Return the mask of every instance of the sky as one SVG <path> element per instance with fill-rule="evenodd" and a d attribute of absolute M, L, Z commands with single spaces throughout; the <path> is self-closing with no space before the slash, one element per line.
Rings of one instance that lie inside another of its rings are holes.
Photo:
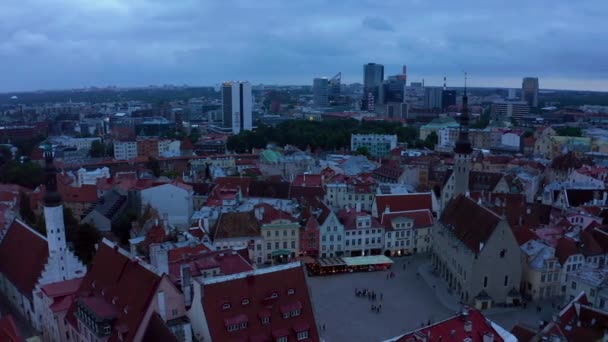
<path fill-rule="evenodd" d="M 541 88 L 593 90 L 608 90 L 608 1 L 604 0 L 480 0 L 460 1 L 436 0 L 89 0 L 0 0 L 0 91 L 78 88 L 92 86 L 136 86 L 169 84 L 214 85 L 226 80 L 247 80 L 255 84 L 312 84 L 313 77 L 328 76 L 342 72 L 344 82 L 362 82 L 363 63 L 373 62 L 385 64 L 385 75 L 398 74 L 405 63 L 408 69 L 408 82 L 425 79 L 425 85 L 441 85 L 443 76 L 448 77 L 448 85 L 459 86 L 463 85 L 463 72 L 467 70 L 470 86 L 520 87 L 524 76 L 539 76 Z"/>

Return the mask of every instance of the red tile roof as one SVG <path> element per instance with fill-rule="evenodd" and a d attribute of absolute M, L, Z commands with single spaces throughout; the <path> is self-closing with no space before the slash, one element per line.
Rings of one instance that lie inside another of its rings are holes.
<path fill-rule="evenodd" d="M 4 238 L 0 244 L 0 272 L 25 296 L 32 298 L 32 292 L 37 283 L 47 261 L 48 257 L 48 247 L 46 239 L 25 224 L 18 220 L 14 220 Z"/>
<path fill-rule="evenodd" d="M 120 329 L 124 341 L 132 341 L 140 326 L 152 298 L 156 291 L 162 278 L 142 265 L 126 256 L 120 251 L 104 240 L 100 245 L 91 265 L 76 294 L 75 302 L 70 309 L 67 315 L 68 319 L 75 323 L 76 303 L 80 302 L 102 315 L 115 315 L 111 334 L 108 341 L 113 342 L 119 340 Z"/>
<path fill-rule="evenodd" d="M 143 336 L 142 341 L 149 342 L 177 342 L 179 341 L 175 335 L 171 331 L 167 326 L 158 313 L 153 313 L 149 321 Z"/>
<path fill-rule="evenodd" d="M 248 212 L 228 212 L 222 213 L 213 227 L 211 234 L 213 236 L 213 240 L 227 238 L 258 237 L 260 236 L 260 226 L 252 210 Z"/>
<path fill-rule="evenodd" d="M 297 222 L 298 220 L 288 213 L 284 211 L 277 209 L 271 205 L 267 203 L 261 203 L 254 206 L 254 210 L 263 210 L 262 219 L 258 221 L 263 224 L 269 224 L 277 220 L 287 220 L 291 222 Z"/>
<path fill-rule="evenodd" d="M 515 237 L 517 241 L 520 246 L 528 242 L 529 241 L 538 239 L 538 237 L 533 231 L 526 227 L 520 226 L 516 227 L 512 227 L 512 230 Z"/>
<path fill-rule="evenodd" d="M 235 341 L 268 340 L 284 336 L 288 337 L 290 341 L 295 341 L 296 332 L 308 329 L 309 335 L 308 341 L 319 341 L 316 323 L 303 269 L 298 263 L 245 273 L 237 277 L 225 277 L 212 279 L 202 285 L 205 296 L 201 299 L 206 316 L 212 341 Z M 240 329 L 229 333 L 226 326 L 236 322 L 248 322 L 247 329 Z M 287 310 L 301 308 L 300 315 L 284 319 L 281 310 Z M 270 317 L 270 324 L 262 324 L 261 317 Z M 228 309 L 223 309 L 225 304 L 231 305 Z"/>
<path fill-rule="evenodd" d="M 518 341 L 523 342 L 528 342 L 532 340 L 532 338 L 536 335 L 537 331 L 531 328 L 520 324 L 516 324 L 511 330 L 510 332 L 516 337 Z"/>
<path fill-rule="evenodd" d="M 81 283 L 83 278 L 74 278 L 74 279 L 57 282 L 44 285 L 41 288 L 45 295 L 52 298 L 59 297 L 71 294 L 77 291 Z"/>
<path fill-rule="evenodd" d="M 421 228 L 428 227 L 433 225 L 433 217 L 431 211 L 427 209 L 419 210 L 399 212 L 385 213 L 381 214 L 381 223 L 388 229 L 392 229 L 391 221 L 395 218 L 400 217 L 405 217 L 414 220 L 413 227 L 416 228 Z"/>
<path fill-rule="evenodd" d="M 420 210 L 424 209 L 433 210 L 432 203 L 432 197 L 431 193 L 412 193 L 410 194 L 401 194 L 395 195 L 391 194 L 385 195 L 377 195 L 375 199 L 375 204 L 378 215 L 381 215 L 387 208 L 389 212 L 402 211 Z"/>
<path fill-rule="evenodd" d="M 338 218 L 347 230 L 352 229 L 357 229 L 357 217 L 364 216 L 369 216 L 371 219 L 371 226 L 365 228 L 384 228 L 384 226 L 375 218 L 369 212 L 365 211 L 361 211 L 357 212 L 358 211 L 348 208 L 340 210 L 337 214 Z"/>
<path fill-rule="evenodd" d="M 473 199 L 462 194 L 449 202 L 442 214 L 440 220 L 442 224 L 452 231 L 455 235 L 460 240 L 475 253 L 481 251 L 483 245 L 490 237 L 501 219 L 495 212 L 476 203 Z"/>
<path fill-rule="evenodd" d="M 567 259 L 572 255 L 580 253 L 576 243 L 573 239 L 566 237 L 557 240 L 557 245 L 555 250 L 555 254 L 559 261 L 561 265 L 564 265 Z"/>
<path fill-rule="evenodd" d="M 467 337 L 472 342 L 484 342 L 484 335 L 489 334 L 493 334 L 493 341 L 498 342 L 502 342 L 503 338 L 499 334 L 492 326 L 481 312 L 477 310 L 469 308 L 466 317 L 462 314 L 453 317 L 429 326 L 407 333 L 395 341 L 398 342 L 404 342 L 417 341 L 422 337 L 431 336 L 432 339 L 439 341 L 443 336 L 445 341 L 464 341 Z M 471 332 L 465 331 L 465 322 L 471 322 Z"/>
<path fill-rule="evenodd" d="M 205 244 L 199 244 L 194 246 L 187 246 L 170 249 L 168 252 L 168 259 L 169 263 L 177 262 L 185 258 L 185 256 L 192 255 L 197 255 L 203 253 L 209 252 L 210 250 Z"/>
<path fill-rule="evenodd" d="M 192 277 L 202 276 L 204 271 L 215 268 L 219 268 L 219 275 L 230 275 L 253 270 L 253 268 L 238 252 L 231 250 L 222 250 L 220 251 L 206 252 L 195 254 L 183 254 L 179 257 L 174 257 L 169 266 L 169 276 L 174 283 L 181 283 L 181 266 L 187 264 L 190 266 L 190 272 Z"/>
<path fill-rule="evenodd" d="M 6 315 L 0 319 L 0 340 L 4 342 L 22 342 L 26 340 L 21 336 L 11 315 Z"/>

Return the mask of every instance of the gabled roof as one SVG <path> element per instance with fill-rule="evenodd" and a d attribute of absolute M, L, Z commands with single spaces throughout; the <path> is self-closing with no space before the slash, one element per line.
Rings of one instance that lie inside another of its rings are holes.
<path fill-rule="evenodd" d="M 472 191 L 493 191 L 503 177 L 502 173 L 489 172 L 477 171 L 470 171 L 469 176 L 469 189 Z"/>
<path fill-rule="evenodd" d="M 415 228 L 421 228 L 428 227 L 433 225 L 433 217 L 431 211 L 427 209 L 418 210 L 398 212 L 384 213 L 381 214 L 381 223 L 388 229 L 392 229 L 392 221 L 393 219 L 402 217 L 410 219 L 414 221 L 413 226 Z"/>
<path fill-rule="evenodd" d="M 261 216 L 263 217 L 258 221 L 262 224 L 270 224 L 277 220 L 286 220 L 292 222 L 297 222 L 298 220 L 290 214 L 284 211 L 277 209 L 273 206 L 267 203 L 261 203 L 254 206 L 254 210 L 262 210 Z"/>
<path fill-rule="evenodd" d="M 22 336 L 21 336 L 11 315 L 5 315 L 0 320 L 0 340 L 4 342 L 21 342 L 25 341 Z"/>
<path fill-rule="evenodd" d="M 388 209 L 389 212 L 396 212 L 428 209 L 432 211 L 433 210 L 432 201 L 432 196 L 430 192 L 426 193 L 395 194 L 377 195 L 375 201 L 376 209 L 379 216 Z"/>
<path fill-rule="evenodd" d="M 489 209 L 477 203 L 472 199 L 462 194 L 451 200 L 443 212 L 440 219 L 441 223 L 447 228 L 460 240 L 475 253 L 480 252 L 502 218 Z"/>
<path fill-rule="evenodd" d="M 133 341 L 152 299 L 156 292 L 162 278 L 136 260 L 131 260 L 127 255 L 111 242 L 104 240 L 100 244 L 89 269 L 76 293 L 75 301 L 67 315 L 68 320 L 75 324 L 76 303 L 82 303 L 90 310 L 102 316 L 109 314 L 113 315 L 112 332 L 108 341 L 113 342 L 118 341 L 121 333 L 124 341 Z"/>
<path fill-rule="evenodd" d="M 175 335 L 171 331 L 163 320 L 158 313 L 154 312 L 151 316 L 143 336 L 142 341 L 151 342 L 177 342 L 179 341 Z"/>
<path fill-rule="evenodd" d="M 252 210 L 247 212 L 230 212 L 222 213 L 213 227 L 211 235 L 213 236 L 213 240 L 228 238 L 259 237 L 260 235 L 260 226 Z"/>
<path fill-rule="evenodd" d="M 319 341 L 316 323 L 303 269 L 299 262 L 290 264 L 251 271 L 236 275 L 213 278 L 203 281 L 202 286 L 204 295 L 201 303 L 206 315 L 212 341 L 270 341 L 284 336 L 294 342 L 297 332 L 307 330 L 309 335 L 308 341 Z M 247 321 L 247 328 L 229 332 L 227 326 Z M 287 318 L 283 318 L 283 313 L 288 313 L 299 309 L 301 314 Z M 264 325 L 260 320 L 264 317 L 270 317 L 270 323 Z"/>
<path fill-rule="evenodd" d="M 523 342 L 527 342 L 531 341 L 534 336 L 535 336 L 537 332 L 533 329 L 529 327 L 525 326 L 521 324 L 516 324 L 511 330 L 510 332 L 516 337 L 518 341 Z"/>
<path fill-rule="evenodd" d="M 460 314 L 429 326 L 410 332 L 398 338 L 390 341 L 399 342 L 403 342 L 418 341 L 430 336 L 434 339 L 444 335 L 446 341 L 463 341 L 467 338 L 471 338 L 471 342 L 483 342 L 485 334 L 492 334 L 493 341 L 500 342 L 504 341 L 503 337 L 485 317 L 480 311 L 473 309 L 467 309 L 467 315 Z M 465 322 L 471 322 L 472 331 L 468 333 L 465 329 Z"/>
<path fill-rule="evenodd" d="M 19 220 L 17 219 L 13 221 L 0 245 L 0 272 L 25 296 L 32 298 L 32 293 L 44 268 L 48 258 L 48 248 L 47 239 Z"/>
<path fill-rule="evenodd" d="M 179 257 L 173 257 L 169 264 L 169 276 L 174 283 L 181 283 L 181 266 L 186 264 L 190 266 L 190 273 L 192 277 L 197 277 L 203 274 L 207 270 L 219 268 L 219 275 L 229 275 L 249 271 L 253 269 L 252 267 L 240 254 L 233 250 L 223 250 L 219 251 L 205 252 L 193 254 L 183 254 Z"/>
<path fill-rule="evenodd" d="M 363 211 L 357 211 L 350 208 L 346 208 L 339 211 L 337 215 L 342 224 L 343 224 L 345 229 L 357 229 L 357 218 L 362 216 L 366 217 L 369 216 L 371 220 L 371 226 L 365 228 L 384 228 L 384 226 L 374 217 L 369 212 Z"/>
<path fill-rule="evenodd" d="M 567 237 L 557 240 L 557 245 L 555 248 L 555 255 L 560 264 L 564 265 L 570 256 L 576 254 L 580 253 L 575 241 Z"/>

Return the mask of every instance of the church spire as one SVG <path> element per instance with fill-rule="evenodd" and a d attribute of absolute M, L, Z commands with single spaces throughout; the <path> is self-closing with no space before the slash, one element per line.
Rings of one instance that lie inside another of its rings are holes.
<path fill-rule="evenodd" d="M 455 145 L 454 152 L 458 154 L 471 154 L 472 150 L 471 145 L 468 134 L 469 117 L 468 108 L 467 83 L 467 74 L 465 71 L 464 86 L 464 91 L 462 99 L 462 112 L 459 119 L 460 122 L 458 139 Z"/>
<path fill-rule="evenodd" d="M 61 197 L 58 191 L 57 186 L 57 170 L 53 162 L 53 156 L 52 147 L 50 144 L 46 144 L 44 152 L 45 162 L 45 184 L 44 207 L 56 207 L 61 205 Z"/>

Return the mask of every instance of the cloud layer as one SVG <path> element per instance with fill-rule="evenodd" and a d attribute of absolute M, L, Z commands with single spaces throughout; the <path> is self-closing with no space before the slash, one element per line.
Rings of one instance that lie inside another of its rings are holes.
<path fill-rule="evenodd" d="M 347 82 L 361 82 L 363 63 L 374 62 L 385 64 L 386 74 L 396 74 L 407 63 L 410 81 L 425 78 L 427 84 L 440 84 L 443 75 L 447 75 L 449 84 L 462 84 L 462 71 L 467 70 L 473 85 L 519 87 L 523 76 L 539 76 L 543 88 L 563 88 L 608 90 L 608 45 L 604 43 L 608 29 L 608 3 L 604 0 L 590 0 L 577 2 L 513 0 L 499 4 L 494 1 L 355 0 L 351 1 L 316 0 L 293 1 L 273 0 L 256 1 L 252 0 L 95 0 L 2 0 L 0 4 L 0 74 L 4 82 L 0 83 L 0 91 L 115 85 L 177 84 L 210 85 L 231 79 L 246 79 L 255 83 L 280 84 L 309 84 L 314 76 L 330 76 L 341 70 Z"/>

